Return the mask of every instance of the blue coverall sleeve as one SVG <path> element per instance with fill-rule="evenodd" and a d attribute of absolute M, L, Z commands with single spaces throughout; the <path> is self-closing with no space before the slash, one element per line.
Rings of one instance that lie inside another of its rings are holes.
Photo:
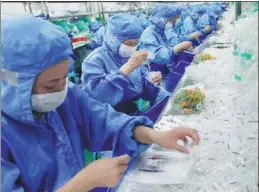
<path fill-rule="evenodd" d="M 156 37 L 152 34 L 146 33 L 145 32 L 142 34 L 141 41 L 141 48 L 149 51 L 154 54 L 154 58 L 149 60 L 152 62 L 158 64 L 165 65 L 173 63 L 173 59 L 174 55 L 172 48 L 168 46 L 164 46 L 159 43 Z"/>
<path fill-rule="evenodd" d="M 82 75 L 81 79 L 83 86 L 83 91 L 88 92 L 91 97 L 96 99 L 101 102 L 110 104 L 111 106 L 115 106 L 120 103 L 134 98 L 137 96 L 133 94 L 135 90 L 134 86 L 129 79 L 120 72 L 120 70 L 111 71 L 109 74 L 105 73 L 104 68 L 101 63 L 96 60 L 92 60 L 86 59 L 82 65 Z"/>
<path fill-rule="evenodd" d="M 140 116 L 129 116 L 123 113 L 117 112 L 113 109 L 110 105 L 101 103 L 95 100 L 90 97 L 76 86 L 74 86 L 77 92 L 77 100 L 79 103 L 81 116 L 83 127 L 83 133 L 85 138 L 84 145 L 88 150 L 93 151 L 102 151 L 105 147 L 108 141 L 112 141 L 114 156 L 120 156 L 118 155 L 129 154 L 132 158 L 136 156 L 147 149 L 149 145 L 140 143 L 133 139 L 133 134 L 134 130 L 137 125 L 142 125 L 150 127 L 153 127 L 153 122 L 148 119 L 148 118 Z"/>
<path fill-rule="evenodd" d="M 202 18 L 201 17 L 197 23 L 197 25 L 196 25 L 199 30 L 203 29 L 205 26 L 210 25 L 210 20 L 208 15 L 206 13 Z"/>
<path fill-rule="evenodd" d="M 181 41 L 181 39 L 179 35 L 176 31 L 175 29 L 171 28 L 165 30 L 165 35 L 167 39 L 167 44 L 172 47 L 180 43 Z"/>
<path fill-rule="evenodd" d="M 8 148 L 6 144 L 2 138 L 1 143 L 1 184 L 1 191 L 6 192 L 24 192 L 24 188 L 18 183 L 18 179 L 20 176 L 20 171 L 18 167 L 12 162 L 11 161 L 9 157 L 8 159 Z"/>
<path fill-rule="evenodd" d="M 184 20 L 183 24 L 182 33 L 182 35 L 188 35 L 196 31 L 198 31 L 192 19 L 190 18 L 192 17 L 188 17 Z"/>

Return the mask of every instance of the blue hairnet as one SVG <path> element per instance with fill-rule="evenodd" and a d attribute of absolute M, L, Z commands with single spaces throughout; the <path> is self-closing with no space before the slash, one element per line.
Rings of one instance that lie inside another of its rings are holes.
<path fill-rule="evenodd" d="M 135 16 L 128 14 L 124 13 L 120 13 L 115 15 L 110 18 L 109 19 L 107 23 L 106 32 L 104 37 L 104 41 L 112 51 L 112 52 L 117 53 L 118 51 L 119 46 L 125 41 L 131 39 L 139 39 L 144 29 L 142 25 L 142 22 L 139 22 L 139 19 Z"/>
<path fill-rule="evenodd" d="M 194 9 L 190 14 L 190 15 L 195 23 L 198 21 L 199 17 L 199 16 L 196 10 Z"/>
<path fill-rule="evenodd" d="M 176 7 L 176 15 L 180 15 L 185 9 L 182 7 Z"/>
<path fill-rule="evenodd" d="M 205 14 L 207 11 L 205 6 L 200 6 L 196 8 L 195 11 L 199 14 Z"/>
<path fill-rule="evenodd" d="M 176 17 L 177 13 L 175 8 L 173 6 L 166 4 L 160 4 L 156 6 L 151 12 L 150 18 L 150 22 L 158 27 L 158 28 L 163 29 L 164 29 L 165 26 L 168 20 L 169 20 Z"/>
<path fill-rule="evenodd" d="M 100 22 L 95 20 L 96 21 L 91 21 L 89 24 L 89 26 L 90 30 L 94 32 L 94 33 L 102 26 Z"/>
<path fill-rule="evenodd" d="M 217 4 L 215 4 L 210 7 L 210 11 L 211 11 L 215 13 L 221 13 L 222 11 L 221 7 Z"/>
<path fill-rule="evenodd" d="M 71 41 L 66 33 L 64 33 L 62 29 L 48 21 L 39 18 L 24 16 L 26 17 L 20 17 L 2 20 L 1 32 L 2 56 L 2 79 L 1 83 L 2 87 L 2 109 L 11 114 L 7 114 L 14 118 L 33 121 L 33 117 L 31 107 L 31 99 L 30 97 L 33 85 L 36 78 L 39 73 L 56 64 L 69 58 L 72 53 Z"/>

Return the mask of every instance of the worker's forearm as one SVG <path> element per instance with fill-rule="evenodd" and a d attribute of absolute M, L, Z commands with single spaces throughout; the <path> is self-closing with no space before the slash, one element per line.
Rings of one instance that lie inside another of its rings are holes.
<path fill-rule="evenodd" d="M 178 44 L 179 45 L 175 45 L 172 49 L 174 53 L 177 53 L 181 51 L 182 50 L 182 46 Z"/>
<path fill-rule="evenodd" d="M 200 35 L 200 33 L 198 32 L 194 32 L 188 35 L 188 37 L 192 39 L 195 39 L 199 37 Z"/>
<path fill-rule="evenodd" d="M 55 191 L 58 192 L 72 192 L 70 191 L 77 192 L 87 192 L 95 188 L 94 186 L 94 182 L 93 177 L 90 173 L 87 180 L 85 180 L 86 177 L 82 174 L 87 174 L 87 170 L 83 170 L 78 173 L 64 185 L 57 190 Z M 86 167 L 85 169 L 87 169 Z"/>
<path fill-rule="evenodd" d="M 150 144 L 157 143 L 157 138 L 156 140 L 158 133 L 159 135 L 159 132 L 154 130 L 154 129 L 148 127 L 142 126 L 137 126 L 134 130 L 134 139 L 140 143 L 146 144 Z"/>
<path fill-rule="evenodd" d="M 123 65 L 120 69 L 121 72 L 126 76 L 127 76 L 134 70 L 129 63 L 127 63 Z"/>

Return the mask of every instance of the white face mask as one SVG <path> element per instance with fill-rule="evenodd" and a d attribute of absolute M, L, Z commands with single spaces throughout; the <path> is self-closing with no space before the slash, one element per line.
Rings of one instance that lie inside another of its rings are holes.
<path fill-rule="evenodd" d="M 173 24 L 171 22 L 167 22 L 165 26 L 165 29 L 168 29 L 173 28 Z"/>
<path fill-rule="evenodd" d="M 136 50 L 137 46 L 133 47 L 128 46 L 122 43 L 119 48 L 119 55 L 124 58 L 128 58 L 131 57 L 132 53 Z"/>
<path fill-rule="evenodd" d="M 32 110 L 39 112 L 48 112 L 53 110 L 60 106 L 64 101 L 67 95 L 68 83 L 68 79 L 65 86 L 65 88 L 63 91 L 51 93 L 43 94 L 32 94 L 31 98 Z"/>

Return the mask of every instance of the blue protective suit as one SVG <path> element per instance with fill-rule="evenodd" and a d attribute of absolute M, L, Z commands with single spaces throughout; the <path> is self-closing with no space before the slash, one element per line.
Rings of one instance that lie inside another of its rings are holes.
<path fill-rule="evenodd" d="M 89 41 L 88 45 L 93 49 L 94 49 L 101 46 L 103 42 L 103 37 L 105 33 L 105 27 L 101 25 L 102 24 L 98 21 L 92 21 L 91 23 L 90 21 L 89 28 L 94 34 L 93 38 Z"/>
<path fill-rule="evenodd" d="M 182 17 L 181 12 L 185 9 L 181 8 L 176 8 L 177 12 L 176 10 L 177 15 L 181 15 L 179 20 L 180 21 L 176 23 L 173 28 L 169 28 L 164 31 L 166 32 L 164 32 L 167 39 L 167 44 L 171 46 L 172 47 L 184 41 L 191 41 L 193 40 L 189 37 L 187 36 L 190 34 L 182 34 L 180 31 L 182 30 L 183 24 L 183 23 L 182 19 L 187 16 L 187 13 L 183 13 L 183 17 Z M 180 27 L 181 29 L 179 29 Z"/>
<path fill-rule="evenodd" d="M 143 29 L 146 29 L 148 27 L 149 23 L 149 21 L 146 16 L 143 12 L 144 11 L 137 11 L 139 12 L 135 12 L 134 15 L 139 18 L 139 19 L 142 23 Z"/>
<path fill-rule="evenodd" d="M 177 32 L 176 28 L 174 27 L 172 28 L 166 29 L 165 32 L 164 32 L 167 39 L 166 43 L 170 46 L 173 47 L 178 44 L 184 41 L 189 41 L 192 39 L 190 38 L 186 35 L 187 36 L 184 36 Z"/>
<path fill-rule="evenodd" d="M 203 15 L 201 16 L 200 16 L 196 24 L 197 29 L 201 30 L 201 28 L 202 30 L 205 26 L 210 25 L 210 21 L 208 17 L 208 14 L 206 14 L 207 12 L 207 6 L 200 6 L 196 8 L 196 12 L 200 15 Z"/>
<path fill-rule="evenodd" d="M 176 24 L 175 29 L 176 27 L 177 32 L 181 34 L 181 30 L 182 30 L 183 23 L 186 17 L 188 16 L 189 12 L 189 8 L 187 7 L 183 7 L 179 9 L 180 11 L 180 18 Z"/>
<path fill-rule="evenodd" d="M 152 8 L 151 14 L 149 20 L 150 20 L 150 24 L 141 35 L 139 46 L 142 49 L 150 51 L 153 55 L 153 59 L 150 60 L 151 63 L 156 65 L 156 70 L 160 70 L 163 74 L 165 69 L 171 71 L 172 69 L 172 65 L 174 61 L 174 53 L 171 46 L 167 44 L 167 40 L 164 30 L 165 32 L 165 26 L 168 20 L 173 18 L 176 16 L 176 12 L 175 8 L 169 5 L 165 4 L 158 4 L 153 10 Z"/>
<path fill-rule="evenodd" d="M 223 11 L 221 5 L 217 4 L 215 4 L 211 6 L 211 11 L 215 13 L 216 14 L 216 18 L 217 20 L 221 19 L 224 12 Z"/>
<path fill-rule="evenodd" d="M 147 28 L 149 24 L 149 20 L 147 18 L 144 14 L 141 14 L 138 18 L 141 20 L 143 28 L 146 29 Z"/>
<path fill-rule="evenodd" d="M 207 34 L 206 33 L 206 31 L 201 27 L 199 27 L 196 25 L 199 19 L 199 16 L 195 8 L 185 19 L 183 23 L 182 32 L 181 30 L 182 34 L 183 35 L 187 35 L 195 32 L 198 31 L 203 35 Z"/>
<path fill-rule="evenodd" d="M 77 86 L 69 86 L 67 96 L 63 104 L 55 110 L 43 114 L 37 120 L 33 115 L 31 107 L 31 92 L 35 79 L 38 74 L 54 64 L 67 59 L 72 52 L 70 41 L 67 35 L 57 26 L 49 22 L 39 18 L 29 17 L 20 17 L 10 20 L 2 20 L 1 32 L 2 58 L 2 79 L 1 83 L 2 89 L 1 97 L 2 101 L 1 118 L 1 169 L 1 191 L 7 192 L 14 191 L 18 192 L 27 191 L 31 192 L 46 191 L 54 191 L 63 185 L 82 169 L 85 168 L 83 150 L 85 148 L 91 151 L 109 150 L 114 149 L 114 155 L 128 154 L 134 156 L 146 149 L 147 145 L 140 144 L 133 139 L 133 130 L 136 125 L 140 124 L 152 126 L 152 123 L 146 117 L 131 117 L 113 110 L 113 108 L 106 104 L 102 104 L 90 97 Z"/>
<path fill-rule="evenodd" d="M 215 4 L 219 5 L 222 11 L 226 11 L 227 9 L 228 4 L 229 6 L 229 2 L 218 2 Z"/>
<path fill-rule="evenodd" d="M 143 31 L 143 28 L 137 17 L 127 14 L 117 14 L 110 18 L 108 21 L 106 32 L 103 45 L 91 53 L 84 61 L 82 65 L 82 74 L 81 79 L 83 86 L 82 85 L 83 90 L 96 99 L 102 102 L 111 104 L 117 110 L 129 114 L 133 113 L 137 111 L 137 105 L 133 102 L 140 98 L 150 101 L 155 100 L 160 91 L 159 87 L 155 85 L 147 80 L 147 69 L 143 66 L 136 69 L 127 77 L 120 72 L 120 67 L 127 62 L 129 58 L 122 58 L 118 52 L 119 47 L 125 40 L 132 39 L 138 39 Z"/>
<path fill-rule="evenodd" d="M 217 29 L 217 22 L 220 18 L 222 13 L 222 10 L 219 5 L 215 4 L 214 4 L 207 9 L 207 14 L 205 15 L 206 17 L 206 22 L 208 22 L 208 20 L 209 20 L 211 28 L 212 28 L 212 31 L 216 31 Z M 218 13 L 219 15 L 219 16 L 217 15 Z"/>

